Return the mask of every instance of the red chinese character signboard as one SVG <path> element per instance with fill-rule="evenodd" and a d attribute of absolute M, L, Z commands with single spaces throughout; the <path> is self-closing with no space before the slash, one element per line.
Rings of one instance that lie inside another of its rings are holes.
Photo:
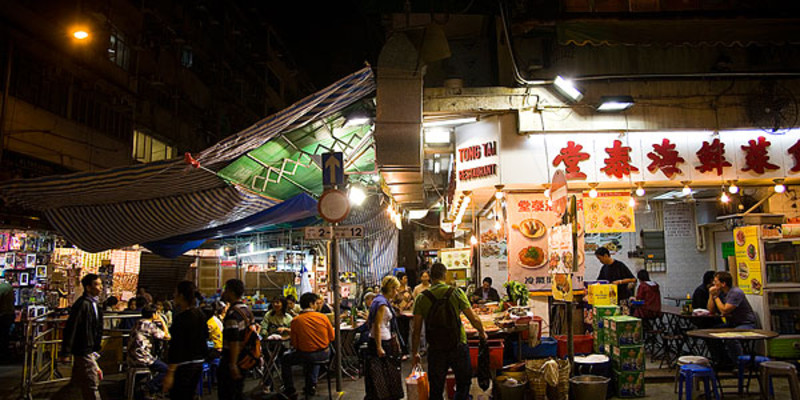
<path fill-rule="evenodd" d="M 792 172 L 800 172 L 800 139 L 796 143 L 787 150 L 788 153 L 793 156 L 794 160 L 794 165 L 791 169 Z"/>
<path fill-rule="evenodd" d="M 770 157 L 767 148 L 772 144 L 765 137 L 761 136 L 754 140 L 748 140 L 749 145 L 742 145 L 741 147 L 746 153 L 745 159 L 746 165 L 742 170 L 743 172 L 752 171 L 762 175 L 767 170 L 778 170 L 780 167 L 769 162 Z"/>
<path fill-rule="evenodd" d="M 657 170 L 661 170 L 665 176 L 671 179 L 674 175 L 683 173 L 677 165 L 685 162 L 676 149 L 675 151 L 676 145 L 671 143 L 668 139 L 663 139 L 662 144 L 653 144 L 652 146 L 654 150 L 648 153 L 647 157 L 653 161 L 647 168 L 651 173 L 655 173 Z"/>
<path fill-rule="evenodd" d="M 557 166 L 562 163 L 565 165 L 567 180 L 584 180 L 588 177 L 585 173 L 581 172 L 579 163 L 590 158 L 590 153 L 582 152 L 583 146 L 572 141 L 568 141 L 567 146 L 561 149 L 558 155 L 553 159 L 553 166 Z"/>
<path fill-rule="evenodd" d="M 619 140 L 614 140 L 613 146 L 605 149 L 605 150 L 609 157 L 604 159 L 605 165 L 607 165 L 599 170 L 603 172 L 609 176 L 613 176 L 619 179 L 626 175 L 630 175 L 631 172 L 639 172 L 638 168 L 630 164 L 631 159 L 630 157 L 631 147 L 627 146 L 622 146 L 622 142 Z"/>
<path fill-rule="evenodd" d="M 725 153 L 725 144 L 721 142 L 717 137 L 711 143 L 704 141 L 700 150 L 697 151 L 696 154 L 701 164 L 694 168 L 703 173 L 715 170 L 716 168 L 718 176 L 722 176 L 724 168 L 733 166 L 726 160 Z"/>

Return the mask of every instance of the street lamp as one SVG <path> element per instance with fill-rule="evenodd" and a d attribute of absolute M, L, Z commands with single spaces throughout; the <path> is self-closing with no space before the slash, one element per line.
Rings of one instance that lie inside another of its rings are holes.
<path fill-rule="evenodd" d="M 85 30 L 81 29 L 78 29 L 73 31 L 72 35 L 75 39 L 82 40 L 86 39 L 89 37 L 89 33 Z"/>

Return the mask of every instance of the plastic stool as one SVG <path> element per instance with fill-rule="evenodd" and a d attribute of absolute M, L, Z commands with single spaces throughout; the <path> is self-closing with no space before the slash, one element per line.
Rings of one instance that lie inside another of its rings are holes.
<path fill-rule="evenodd" d="M 686 355 L 688 356 L 682 356 L 678 358 L 677 363 L 676 375 L 675 378 L 674 393 L 678 393 L 678 386 L 680 371 L 680 367 L 684 365 L 695 364 L 704 366 L 711 367 L 710 361 L 706 357 L 700 356 Z"/>
<path fill-rule="evenodd" d="M 329 400 L 332 400 L 332 396 L 333 392 L 332 393 L 331 379 L 332 365 L 334 358 L 331 351 L 329 359 L 316 362 L 309 363 L 309 365 L 316 366 L 320 366 L 320 375 L 324 371 L 326 376 L 328 389 L 328 394 Z"/>
<path fill-rule="evenodd" d="M 135 387 L 136 381 L 138 376 L 143 375 L 151 376 L 151 372 L 149 368 L 128 367 L 126 374 L 125 391 L 125 396 L 127 400 L 133 400 L 134 398 Z"/>
<path fill-rule="evenodd" d="M 791 394 L 790 399 L 796 399 L 800 398 L 800 381 L 798 380 L 797 371 L 793 365 L 786 362 L 776 361 L 765 361 L 760 364 L 760 391 L 762 400 L 766 400 L 772 397 L 769 388 L 772 389 L 772 377 L 786 377 L 789 382 L 789 386 Z"/>
<path fill-rule="evenodd" d="M 744 392 L 744 380 L 745 370 L 747 370 L 747 391 L 749 394 L 749 387 L 753 374 L 757 373 L 759 364 L 771 360 L 770 358 L 762 356 L 755 356 L 754 368 L 751 368 L 752 364 L 750 355 L 743 355 L 738 357 L 738 393 L 741 394 Z"/>
<path fill-rule="evenodd" d="M 209 394 L 213 392 L 212 381 L 213 377 L 209 363 L 203 363 L 200 381 L 199 379 L 198 384 L 196 391 L 197 395 L 202 397 L 204 394 L 204 383 L 207 384 L 208 390 L 209 390 Z"/>
<path fill-rule="evenodd" d="M 717 380 L 712 368 L 705 366 L 694 364 L 688 364 L 680 367 L 679 382 L 679 390 L 678 399 L 683 397 L 684 386 L 686 391 L 686 400 L 692 400 L 692 390 L 694 385 L 694 381 L 696 378 L 703 379 L 705 391 L 705 398 L 710 400 L 712 390 L 716 400 L 720 400 L 720 395 L 717 386 Z"/>

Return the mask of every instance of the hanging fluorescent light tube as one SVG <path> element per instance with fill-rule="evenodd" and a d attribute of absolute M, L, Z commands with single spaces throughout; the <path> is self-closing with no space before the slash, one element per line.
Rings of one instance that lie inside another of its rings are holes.
<path fill-rule="evenodd" d="M 554 81 L 555 88 L 563 95 L 567 97 L 570 101 L 574 102 L 578 102 L 583 98 L 583 94 L 575 87 L 572 80 L 566 79 L 560 76 L 557 76 Z"/>
<path fill-rule="evenodd" d="M 287 250 L 283 247 L 279 247 L 277 248 L 273 248 L 265 250 L 257 251 L 249 253 L 241 254 L 238 255 L 239 258 L 269 253 L 274 252 L 279 252 Z"/>
<path fill-rule="evenodd" d="M 443 120 L 437 120 L 433 121 L 423 122 L 423 128 L 429 128 L 446 126 L 459 125 L 464 124 L 473 123 L 477 121 L 477 117 L 465 117 L 467 118 L 462 118 Z"/>
<path fill-rule="evenodd" d="M 425 129 L 425 144 L 449 144 L 451 140 L 450 130 L 446 128 L 435 128 Z"/>
<path fill-rule="evenodd" d="M 630 108 L 635 104 L 634 99 L 630 96 L 602 96 L 600 102 L 600 103 L 596 108 L 598 112 L 618 112 L 626 110 Z"/>
<path fill-rule="evenodd" d="M 408 219 L 411 220 L 416 220 L 421 219 L 427 216 L 428 212 L 428 209 L 413 209 L 408 211 Z"/>

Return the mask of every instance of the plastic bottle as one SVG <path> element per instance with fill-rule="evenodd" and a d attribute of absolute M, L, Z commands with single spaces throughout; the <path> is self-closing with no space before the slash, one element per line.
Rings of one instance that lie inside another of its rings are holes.
<path fill-rule="evenodd" d="M 693 310 L 691 295 L 688 293 L 687 292 L 685 304 L 687 314 L 692 314 Z"/>

